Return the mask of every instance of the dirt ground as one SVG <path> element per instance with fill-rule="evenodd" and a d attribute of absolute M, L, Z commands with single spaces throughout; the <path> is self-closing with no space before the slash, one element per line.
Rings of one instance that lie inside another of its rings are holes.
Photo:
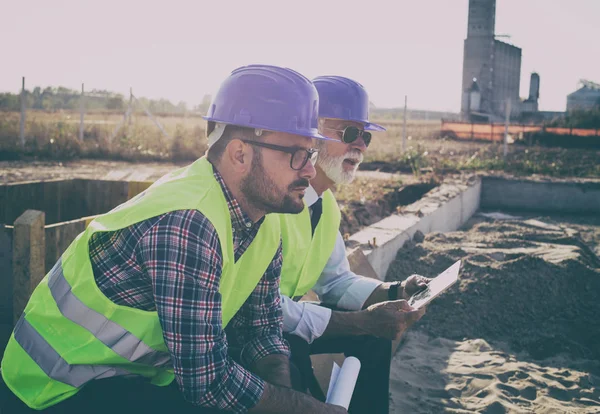
<path fill-rule="evenodd" d="M 177 164 L 165 162 L 143 163 L 132 163 L 124 161 L 84 160 L 75 160 L 71 161 L 0 161 L 0 184 L 30 181 L 79 178 L 94 179 L 107 179 L 137 181 L 155 180 L 170 171 L 188 164 L 184 163 Z"/>
<path fill-rule="evenodd" d="M 600 217 L 568 216 L 533 216 L 529 214 L 494 219 L 478 213 L 461 231 L 427 235 L 422 243 L 410 243 L 400 250 L 387 275 L 388 280 L 402 280 L 414 272 L 433 277 L 460 258 L 463 265 L 458 283 L 429 306 L 426 314 L 407 336 L 394 361 L 392 399 L 397 412 L 600 412 L 600 319 L 600 300 L 600 260 L 596 254 L 600 246 Z"/>

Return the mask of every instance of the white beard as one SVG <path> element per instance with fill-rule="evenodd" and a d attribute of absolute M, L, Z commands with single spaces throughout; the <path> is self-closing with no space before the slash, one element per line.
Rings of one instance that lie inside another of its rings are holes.
<path fill-rule="evenodd" d="M 342 156 L 333 157 L 329 155 L 326 148 L 328 144 L 324 143 L 320 146 L 316 164 L 326 175 L 330 179 L 337 184 L 349 184 L 354 180 L 356 172 L 360 163 L 363 161 L 363 154 L 357 150 L 351 150 Z M 348 171 L 344 170 L 343 163 L 344 159 L 352 159 L 358 161 L 352 170 Z"/>

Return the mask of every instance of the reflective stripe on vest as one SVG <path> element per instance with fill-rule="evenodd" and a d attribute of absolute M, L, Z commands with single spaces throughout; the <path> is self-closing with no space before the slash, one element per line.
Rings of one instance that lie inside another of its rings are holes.
<path fill-rule="evenodd" d="M 72 365 L 67 363 L 52 347 L 31 325 L 25 318 L 25 314 L 23 314 L 18 321 L 14 330 L 14 337 L 17 342 L 46 374 L 53 379 L 78 388 L 90 380 L 106 378 L 114 376 L 127 375 L 131 374 L 130 372 L 120 368 L 107 366 L 93 365 Z"/>
<path fill-rule="evenodd" d="M 48 274 L 48 285 L 59 309 L 65 317 L 86 329 L 109 348 L 117 354 L 131 362 L 136 362 L 152 366 L 164 366 L 170 363 L 170 353 L 154 350 L 133 334 L 103 315 L 88 307 L 73 294 L 70 286 L 64 276 L 62 269 L 62 262 L 60 258 Z"/>
<path fill-rule="evenodd" d="M 314 235 L 311 234 L 311 224 L 309 211 L 307 207 L 298 215 L 280 214 L 283 254 L 283 264 L 281 273 L 280 292 L 290 298 L 303 295 L 315 285 L 327 263 L 334 249 L 339 230 L 341 215 L 338 205 L 332 191 L 328 190 L 322 194 L 323 204 L 322 215 L 316 227 Z"/>

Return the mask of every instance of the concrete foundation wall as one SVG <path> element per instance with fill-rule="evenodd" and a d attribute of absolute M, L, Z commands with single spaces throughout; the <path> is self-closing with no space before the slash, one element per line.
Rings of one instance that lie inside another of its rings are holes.
<path fill-rule="evenodd" d="M 458 181 L 448 181 L 428 193 L 420 200 L 404 208 L 401 213 L 392 215 L 370 226 L 351 236 L 350 240 L 354 242 L 360 246 L 349 249 L 350 254 L 355 248 L 361 248 L 380 280 L 384 280 L 389 267 L 395 258 L 398 250 L 403 246 L 405 242 L 411 240 L 417 230 L 423 233 L 453 231 L 459 228 L 478 210 L 481 191 L 481 179 L 475 177 L 465 184 Z"/>
<path fill-rule="evenodd" d="M 488 209 L 523 210 L 591 214 L 600 214 L 600 181 L 579 181 L 571 182 L 510 179 L 495 177 L 483 177 L 483 187 L 481 195 L 481 207 Z"/>

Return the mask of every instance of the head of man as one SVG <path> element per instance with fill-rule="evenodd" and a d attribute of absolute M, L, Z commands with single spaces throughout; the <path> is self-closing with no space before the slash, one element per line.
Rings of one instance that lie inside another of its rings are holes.
<path fill-rule="evenodd" d="M 269 213 L 299 213 L 304 207 L 302 199 L 309 182 L 316 174 L 312 161 L 314 152 L 314 140 L 327 139 L 318 132 L 318 94 L 312 82 L 302 75 L 290 69 L 264 65 L 251 65 L 237 69 L 224 81 L 214 99 L 205 118 L 208 122 L 209 147 L 207 158 L 219 171 L 232 192 L 245 211 L 256 217 Z"/>
<path fill-rule="evenodd" d="M 208 160 L 224 175 L 232 175 L 229 183 L 241 193 L 236 198 L 248 204 L 251 209 L 267 213 L 300 213 L 304 207 L 303 196 L 309 182 L 316 174 L 313 162 L 317 152 L 312 138 L 282 132 L 259 130 L 231 125 L 218 125 L 223 129 L 222 136 L 210 146 L 207 155 Z"/>
<path fill-rule="evenodd" d="M 365 133 L 364 125 L 358 122 L 339 119 L 323 118 L 319 118 L 319 128 L 322 134 L 332 139 L 332 141 L 322 141 L 317 144 L 319 153 L 316 165 L 330 180 L 337 184 L 347 184 L 352 182 L 359 165 L 363 160 L 367 145 L 363 136 L 357 136 Z M 357 138 L 352 142 L 348 143 L 344 142 L 344 134 L 348 135 L 348 129 L 356 129 Z"/>
<path fill-rule="evenodd" d="M 369 122 L 368 116 L 369 100 L 366 91 L 362 85 L 353 80 L 338 76 L 322 76 L 312 80 L 319 94 L 319 131 L 332 140 L 316 142 L 319 152 L 317 163 L 318 178 L 322 174 L 331 182 L 338 184 L 347 184 L 353 181 L 359 165 L 363 160 L 364 154 L 371 141 L 371 131 L 386 131 L 379 125 Z"/>

